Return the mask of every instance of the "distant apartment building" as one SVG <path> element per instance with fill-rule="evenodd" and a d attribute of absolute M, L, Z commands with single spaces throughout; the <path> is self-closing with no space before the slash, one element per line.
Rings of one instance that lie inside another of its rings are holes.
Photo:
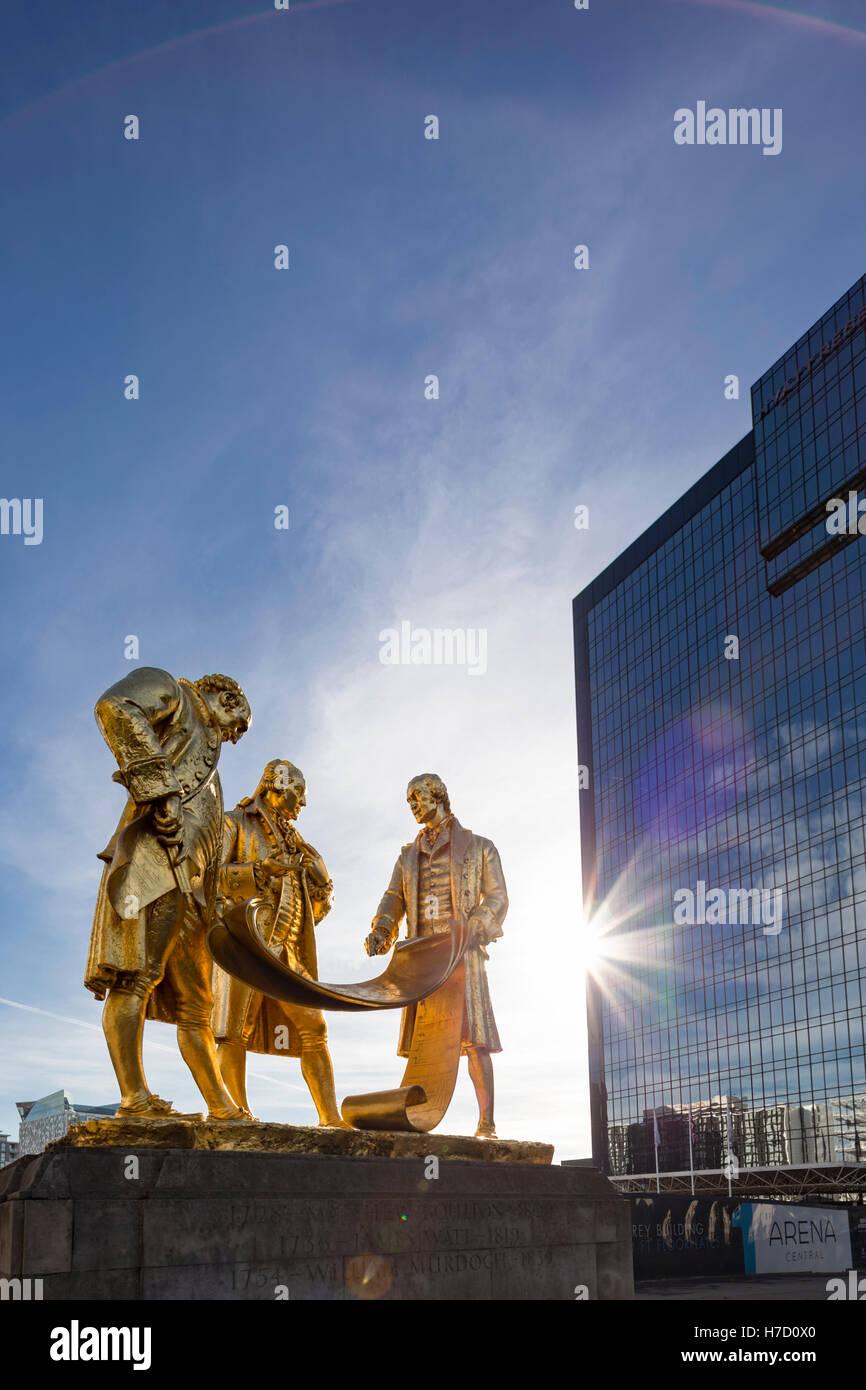
<path fill-rule="evenodd" d="M 0 1168 L 4 1167 L 15 1160 L 18 1156 L 18 1144 L 10 1140 L 7 1134 L 0 1133 Z"/>
<path fill-rule="evenodd" d="M 101 1106 L 76 1105 L 68 1091 L 62 1089 L 35 1101 L 17 1102 L 20 1119 L 18 1156 L 42 1153 L 49 1142 L 63 1137 L 70 1125 L 88 1120 L 115 1116 L 116 1104 Z"/>

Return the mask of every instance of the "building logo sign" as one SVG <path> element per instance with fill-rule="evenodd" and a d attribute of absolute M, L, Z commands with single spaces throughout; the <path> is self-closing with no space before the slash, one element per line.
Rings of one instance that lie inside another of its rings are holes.
<path fill-rule="evenodd" d="M 762 420 L 802 383 L 818 366 L 822 365 L 842 347 L 843 343 L 850 340 L 858 329 L 866 325 L 866 305 L 857 315 L 849 320 L 842 329 L 801 367 L 794 377 L 788 379 L 765 405 L 759 413 L 756 422 Z"/>
<path fill-rule="evenodd" d="M 850 1229 L 847 1210 L 843 1208 L 837 1211 L 826 1207 L 812 1208 L 788 1204 L 742 1203 L 731 1222 L 742 1231 L 746 1274 L 793 1273 L 844 1270 L 851 1265 Z"/>

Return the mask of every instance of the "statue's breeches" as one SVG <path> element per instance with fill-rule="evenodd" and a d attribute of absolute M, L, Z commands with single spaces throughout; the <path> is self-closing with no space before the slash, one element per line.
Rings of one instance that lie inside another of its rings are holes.
<path fill-rule="evenodd" d="M 189 911 L 180 892 L 176 891 L 158 899 L 145 910 L 145 947 L 146 963 L 143 969 L 117 976 L 113 988 L 149 1000 L 148 1016 L 182 1026 L 195 1027 L 209 1026 L 213 1005 L 211 986 L 212 959 L 206 945 L 206 932 L 196 914 Z"/>
<path fill-rule="evenodd" d="M 164 978 L 159 990 L 161 1009 L 169 1008 L 178 1027 L 210 1027 L 213 1004 L 211 981 L 213 961 L 207 947 L 205 928 L 197 917 L 187 911 L 183 917 L 176 942 L 167 959 Z M 154 1010 L 154 1016 L 160 1016 L 160 1010 Z"/>

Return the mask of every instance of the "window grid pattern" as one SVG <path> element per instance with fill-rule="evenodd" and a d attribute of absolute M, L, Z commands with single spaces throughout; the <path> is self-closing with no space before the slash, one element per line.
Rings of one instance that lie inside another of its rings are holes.
<path fill-rule="evenodd" d="M 756 460 L 592 608 L 587 619 L 591 712 L 597 899 L 609 928 L 600 972 L 601 1036 L 590 1045 L 604 1102 L 610 1172 L 652 1172 L 658 1147 L 661 1171 L 699 1167 L 719 1167 L 730 1144 L 742 1165 L 866 1161 L 866 642 L 863 603 L 866 537 L 853 542 L 778 598 L 769 596 L 759 542 L 809 506 L 835 470 L 833 432 L 817 423 L 814 401 L 821 390 L 840 419 L 847 407 L 843 379 L 866 369 L 866 335 L 851 339 L 831 363 L 837 383 L 812 381 L 755 430 Z M 701 881 L 708 890 L 762 890 L 768 914 L 761 922 L 676 921 L 683 890 L 698 892 Z M 754 388 L 757 403 L 770 398 L 798 363 L 862 307 L 865 279 Z M 866 415 L 856 392 L 842 431 L 866 462 Z M 764 505 L 775 480 L 786 493 L 782 504 Z M 739 643 L 739 659 L 725 659 L 732 637 Z M 780 921 L 768 921 L 770 902 L 781 905 Z M 814 456 L 802 444 L 817 439 Z"/>

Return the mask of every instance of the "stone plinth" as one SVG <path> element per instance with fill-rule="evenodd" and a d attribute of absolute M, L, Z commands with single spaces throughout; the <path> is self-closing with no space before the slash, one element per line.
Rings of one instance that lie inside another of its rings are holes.
<path fill-rule="evenodd" d="M 319 1143 L 368 1141 L 383 1146 L 369 1153 L 292 1151 L 300 1131 L 291 1126 L 186 1126 L 166 1120 L 162 1145 L 122 1125 L 112 1132 L 119 1142 L 107 1146 L 101 1120 L 78 1128 L 43 1155 L 22 1158 L 0 1171 L 0 1278 L 42 1278 L 44 1300 L 353 1300 L 483 1300 L 574 1299 L 580 1285 L 592 1300 L 633 1297 L 629 1204 L 598 1171 L 506 1156 L 491 1162 L 495 1142 L 452 1137 L 308 1131 Z M 269 1151 L 223 1146 L 219 1130 L 234 1132 L 295 1130 L 282 1138 L 271 1132 Z M 486 1157 L 444 1155 L 443 1146 L 480 1145 Z"/>
<path fill-rule="evenodd" d="M 323 1154 L 335 1156 L 424 1158 L 429 1155 L 449 1159 L 480 1160 L 486 1162 L 515 1162 L 550 1165 L 554 1151 L 552 1145 L 525 1141 L 477 1139 L 465 1136 L 434 1135 L 406 1132 L 346 1130 L 323 1127 L 307 1127 L 273 1123 L 247 1123 L 161 1119 L 106 1119 L 71 1126 L 64 1137 L 46 1146 L 50 1151 L 62 1147 L 127 1148 L 152 1147 L 178 1149 L 229 1150 L 234 1152 Z"/>

